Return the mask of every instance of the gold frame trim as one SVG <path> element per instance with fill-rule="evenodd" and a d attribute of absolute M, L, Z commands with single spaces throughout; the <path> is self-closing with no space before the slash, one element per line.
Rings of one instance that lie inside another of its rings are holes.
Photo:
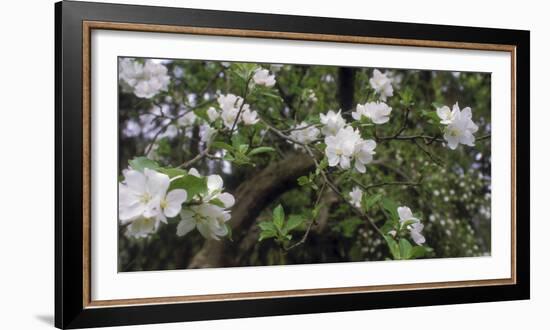
<path fill-rule="evenodd" d="M 512 45 L 456 42 L 425 40 L 368 37 L 270 31 L 196 27 L 95 21 L 83 21 L 83 61 L 82 65 L 83 89 L 83 200 L 83 308 L 97 308 L 119 306 L 222 301 L 290 297 L 396 291 L 502 285 L 516 285 L 516 118 L 516 46 Z M 334 42 L 441 48 L 510 52 L 511 56 L 511 109 L 512 113 L 511 128 L 511 187 L 511 278 L 497 279 L 384 285 L 291 290 L 179 296 L 108 300 L 91 300 L 91 293 L 91 33 L 93 29 L 103 30 L 204 35 L 236 37 L 268 38 L 277 39 Z"/>

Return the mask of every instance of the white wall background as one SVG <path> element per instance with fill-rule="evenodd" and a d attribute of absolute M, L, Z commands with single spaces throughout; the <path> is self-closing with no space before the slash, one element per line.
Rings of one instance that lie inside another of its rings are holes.
<path fill-rule="evenodd" d="M 550 269 L 548 239 L 550 232 L 550 218 L 546 211 L 546 187 L 549 182 L 547 124 L 550 120 L 550 109 L 546 98 L 550 73 L 548 62 L 550 52 L 548 12 L 543 1 L 493 1 L 463 0 L 459 2 L 394 0 L 382 2 L 343 0 L 329 2 L 284 0 L 273 1 L 215 0 L 136 0 L 123 2 L 227 10 L 382 20 L 524 29 L 531 29 L 531 89 L 531 113 L 532 239 L 532 299 L 528 301 L 382 310 L 188 323 L 131 327 L 124 329 L 257 329 L 294 329 L 298 328 L 337 329 L 396 328 L 445 330 L 483 327 L 490 329 L 544 328 L 549 323 L 545 313 L 550 305 Z M 54 100 L 53 0 L 2 1 L 0 12 L 0 258 L 0 329 L 45 329 L 53 327 L 54 235 L 54 176 Z"/>

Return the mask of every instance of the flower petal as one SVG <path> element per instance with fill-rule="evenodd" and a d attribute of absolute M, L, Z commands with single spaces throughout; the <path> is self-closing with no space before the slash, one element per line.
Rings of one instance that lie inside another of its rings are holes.
<path fill-rule="evenodd" d="M 412 212 L 409 207 L 403 206 L 401 206 L 397 208 L 397 211 L 399 215 L 400 219 L 400 221 L 406 221 L 412 218 L 413 216 Z"/>
<path fill-rule="evenodd" d="M 364 164 L 361 162 L 357 160 L 356 160 L 354 165 L 356 170 L 360 173 L 364 173 L 366 172 L 366 168 Z"/>
<path fill-rule="evenodd" d="M 182 203 L 186 201 L 187 197 L 187 192 L 183 189 L 176 189 L 169 192 L 166 197 L 166 205 L 164 209 L 164 214 L 168 217 L 174 217 L 180 213 L 181 209 Z"/>
<path fill-rule="evenodd" d="M 178 223 L 177 228 L 177 233 L 176 231 L 177 236 L 184 236 L 191 231 L 196 227 L 196 223 L 192 218 L 188 220 L 182 220 Z"/>
<path fill-rule="evenodd" d="M 199 222 L 196 227 L 202 236 L 207 239 L 212 239 L 219 240 L 219 238 L 211 232 L 210 228 L 208 224 L 204 222 Z"/>
<path fill-rule="evenodd" d="M 147 190 L 151 195 L 152 197 L 157 196 L 163 197 L 165 195 L 170 183 L 170 180 L 168 176 L 162 173 L 146 168 L 144 170 L 144 174 L 147 179 Z"/>
<path fill-rule="evenodd" d="M 208 189 L 210 192 L 222 189 L 223 187 L 223 179 L 218 175 L 209 175 L 207 179 L 207 185 Z"/>
<path fill-rule="evenodd" d="M 191 168 L 188 172 L 188 174 L 196 177 L 201 177 L 201 176 L 196 168 Z"/>
<path fill-rule="evenodd" d="M 125 183 L 127 187 L 133 191 L 138 192 L 144 192 L 146 188 L 146 178 L 144 174 L 143 173 L 136 170 L 126 170 L 128 171 L 124 171 Z"/>
<path fill-rule="evenodd" d="M 229 193 L 226 192 L 219 195 L 218 198 L 224 205 L 227 209 L 228 208 L 232 207 L 235 203 L 235 199 L 233 195 Z"/>
<path fill-rule="evenodd" d="M 340 166 L 344 169 L 349 169 L 351 165 L 350 162 L 350 158 L 345 156 L 341 156 L 340 159 Z"/>

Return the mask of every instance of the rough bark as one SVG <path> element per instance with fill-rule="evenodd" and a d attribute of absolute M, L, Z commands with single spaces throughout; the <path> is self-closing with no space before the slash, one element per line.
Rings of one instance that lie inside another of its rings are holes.
<path fill-rule="evenodd" d="M 277 162 L 271 164 L 252 177 L 243 182 L 237 189 L 234 195 L 237 203 L 232 208 L 232 217 L 229 223 L 233 232 L 233 242 L 226 240 L 219 241 L 207 240 L 201 249 L 190 262 L 188 268 L 199 268 L 233 266 L 235 255 L 238 249 L 239 243 L 246 234 L 262 210 L 281 194 L 295 187 L 297 178 L 308 173 L 314 166 L 313 161 L 303 153 L 291 155 Z"/>

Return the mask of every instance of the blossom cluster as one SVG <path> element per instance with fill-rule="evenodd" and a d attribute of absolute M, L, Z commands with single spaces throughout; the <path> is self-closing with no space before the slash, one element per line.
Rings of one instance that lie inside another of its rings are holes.
<path fill-rule="evenodd" d="M 325 136 L 325 142 L 326 146 L 325 151 L 328 161 L 328 165 L 332 167 L 339 166 L 343 169 L 349 169 L 353 166 L 359 173 L 365 173 L 366 169 L 365 165 L 371 162 L 375 153 L 376 143 L 373 139 L 364 140 L 361 136 L 359 130 L 347 125 L 341 114 L 341 110 L 337 113 L 331 110 L 326 114 L 320 114 L 320 120 L 323 125 L 321 131 Z"/>
<path fill-rule="evenodd" d="M 441 120 L 440 123 L 446 126 L 444 130 L 444 138 L 447 142 L 449 148 L 453 150 L 456 149 L 459 144 L 462 144 L 470 146 L 474 146 L 475 141 L 475 137 L 473 134 L 478 131 L 478 127 L 472 120 L 472 112 L 470 106 L 460 110 L 458 103 L 454 103 L 452 111 L 448 106 L 437 108 L 437 114 Z"/>
<path fill-rule="evenodd" d="M 358 120 L 362 120 L 362 118 L 367 118 L 375 124 L 383 124 L 389 121 L 389 117 L 392 110 L 393 109 L 383 102 L 368 102 L 362 105 L 358 104 L 356 107 L 356 111 L 352 112 L 353 119 Z"/>
<path fill-rule="evenodd" d="M 303 144 L 308 144 L 314 142 L 318 137 L 320 133 L 319 129 L 313 125 L 309 124 L 306 122 L 302 122 L 291 129 L 290 136 L 294 141 L 299 142 Z M 294 144 L 294 148 L 298 149 L 302 148 L 299 144 Z"/>
<path fill-rule="evenodd" d="M 393 87 L 392 85 L 393 79 L 389 77 L 388 73 L 383 73 L 377 69 L 373 70 L 373 75 L 369 82 L 371 86 L 380 97 L 381 101 L 386 101 L 388 96 L 389 97 L 393 96 Z"/>
<path fill-rule="evenodd" d="M 170 80 L 167 68 L 163 64 L 154 62 L 148 59 L 143 62 L 144 63 L 128 58 L 120 59 L 119 66 L 119 79 L 123 88 L 125 91 L 134 93 L 137 97 L 144 98 L 151 98 L 158 94 L 161 91 L 167 91 Z"/>
<path fill-rule="evenodd" d="M 255 71 L 253 78 L 254 84 L 261 85 L 268 87 L 272 87 L 274 86 L 276 82 L 275 75 L 271 75 L 269 74 L 269 70 L 260 68 Z"/>
<path fill-rule="evenodd" d="M 146 237 L 157 231 L 161 223 L 168 224 L 168 218 L 180 217 L 180 221 L 177 227 L 177 236 L 183 236 L 196 228 L 204 238 L 215 239 L 228 235 L 228 229 L 225 223 L 231 218 L 229 209 L 234 205 L 236 199 L 230 194 L 223 191 L 223 179 L 218 175 L 211 175 L 205 178 L 207 188 L 205 193 L 189 196 L 185 189 L 173 189 L 169 191 L 170 183 L 184 176 L 183 175 L 172 178 L 165 174 L 155 170 L 146 168 L 141 171 L 129 168 L 123 171 L 124 180 L 119 185 L 119 220 L 122 225 L 127 225 L 126 234 L 131 237 L 139 238 Z M 202 178 L 196 169 L 191 169 L 186 175 Z"/>
<path fill-rule="evenodd" d="M 387 233 L 393 237 L 397 236 L 400 231 L 404 231 L 408 232 L 411 238 L 417 245 L 421 245 L 426 242 L 425 238 L 422 234 L 424 226 L 419 219 L 414 216 L 410 208 L 406 206 L 397 207 L 397 213 L 399 217 L 399 226 L 391 230 Z M 350 204 L 354 207 L 360 209 L 361 207 L 361 202 L 363 198 L 363 192 L 360 187 L 355 186 L 349 194 L 350 200 Z"/>
<path fill-rule="evenodd" d="M 231 94 L 222 94 L 217 99 L 220 110 L 213 107 L 210 107 L 207 111 L 208 118 L 212 122 L 221 117 L 223 124 L 226 128 L 231 129 L 239 124 L 249 125 L 253 125 L 259 122 L 258 113 L 250 109 L 250 105 L 245 103 L 242 97 Z"/>
<path fill-rule="evenodd" d="M 207 178 L 207 192 L 204 194 L 200 194 L 194 197 L 192 201 L 192 205 L 181 211 L 181 220 L 177 227 L 177 236 L 184 236 L 192 230 L 196 228 L 204 238 L 218 240 L 219 238 L 227 235 L 229 231 L 225 223 L 231 218 L 229 209 L 235 204 L 235 200 L 232 194 L 223 191 L 223 179 L 218 175 L 209 175 Z M 200 178 L 201 176 L 196 169 L 192 168 L 188 174 Z"/>
<path fill-rule="evenodd" d="M 174 189 L 169 192 L 170 179 L 168 175 L 146 168 L 142 172 L 130 168 L 123 171 L 124 180 L 119 185 L 119 219 L 122 224 L 130 224 L 127 228 L 127 235 L 137 237 L 144 237 L 151 233 L 155 232 L 160 223 L 167 223 L 167 218 L 171 218 L 177 216 L 181 210 L 182 204 L 187 198 L 187 191 L 183 189 Z"/>
<path fill-rule="evenodd" d="M 406 206 L 399 206 L 397 210 L 399 217 L 399 221 L 405 228 L 405 229 L 409 231 L 411 237 L 416 244 L 421 245 L 426 242 L 425 238 L 422 233 L 424 226 L 419 219 L 414 216 L 410 208 Z"/>

